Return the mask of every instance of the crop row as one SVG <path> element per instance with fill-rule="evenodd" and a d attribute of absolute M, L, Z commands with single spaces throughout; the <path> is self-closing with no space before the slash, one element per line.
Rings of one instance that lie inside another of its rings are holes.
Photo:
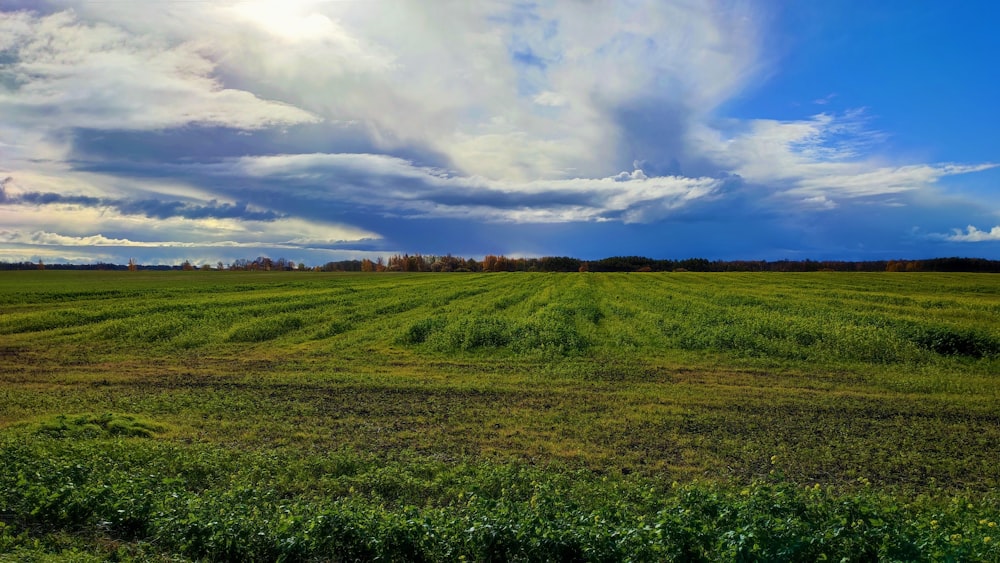
<path fill-rule="evenodd" d="M 52 301 L 14 307 L 0 319 L 0 334 L 64 342 L 85 342 L 99 350 L 147 349 L 152 354 L 205 347 L 224 353 L 230 344 L 295 345 L 296 352 L 324 349 L 332 338 L 342 339 L 335 346 L 366 346 L 384 350 L 401 344 L 420 354 L 494 353 L 558 357 L 586 352 L 595 355 L 628 351 L 643 356 L 671 351 L 698 351 L 766 362 L 918 364 L 950 357 L 995 361 L 1000 355 L 1000 323 L 996 322 L 1000 299 L 956 284 L 945 299 L 934 300 L 876 292 L 849 284 L 823 292 L 811 286 L 816 276 L 785 279 L 749 275 L 551 275 L 315 277 L 253 287 L 217 285 L 189 294 L 123 291 L 119 294 L 98 293 L 100 301 L 59 300 L 60 295 L 80 296 L 80 291 L 54 292 Z M 884 282 L 884 277 L 871 277 L 874 285 Z"/>
<path fill-rule="evenodd" d="M 139 438 L 76 439 L 73 443 L 40 434 L 32 445 L 6 443 L 0 450 L 0 552 L 29 554 L 67 550 L 63 532 L 78 538 L 73 549 L 105 556 L 173 554 L 200 560 L 366 560 L 475 561 L 828 560 L 995 560 L 999 557 L 997 521 L 1000 499 L 941 495 L 906 498 L 864 489 L 845 494 L 815 485 L 795 485 L 776 478 L 737 488 L 707 484 L 669 485 L 641 479 L 604 478 L 565 469 L 501 465 L 453 465 L 418 460 L 389 463 L 347 451 L 302 458 L 279 454 L 243 454 L 208 448 L 178 449 Z"/>

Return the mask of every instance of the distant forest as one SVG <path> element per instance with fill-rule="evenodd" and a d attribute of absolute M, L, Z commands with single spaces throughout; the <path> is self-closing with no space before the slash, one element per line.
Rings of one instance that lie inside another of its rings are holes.
<path fill-rule="evenodd" d="M 940 258 L 912 260 L 850 261 L 781 260 L 777 261 L 754 260 L 712 261 L 702 258 L 692 258 L 679 260 L 657 259 L 639 256 L 617 256 L 594 260 L 585 260 L 569 257 L 514 258 L 498 255 L 487 255 L 480 261 L 448 255 L 444 256 L 397 254 L 386 260 L 382 258 L 328 262 L 322 265 L 310 266 L 285 259 L 273 259 L 263 256 L 252 259 L 239 259 L 227 264 L 222 263 L 197 265 L 187 261 L 180 265 L 142 265 L 133 260 L 125 265 L 102 263 L 81 265 L 73 264 L 46 264 L 42 262 L 0 262 L 0 270 L 34 270 L 41 269 L 64 270 L 187 270 L 274 271 L 380 272 L 572 272 L 739 272 L 815 272 L 819 271 L 862 272 L 959 272 L 1000 273 L 1000 261 L 977 258 Z"/>

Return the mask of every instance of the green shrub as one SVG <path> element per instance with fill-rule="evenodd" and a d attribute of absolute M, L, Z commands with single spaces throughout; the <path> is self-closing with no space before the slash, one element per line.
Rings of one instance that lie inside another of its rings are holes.
<path fill-rule="evenodd" d="M 232 342 L 250 343 L 270 341 L 303 327 L 304 323 L 300 317 L 294 316 L 282 316 L 278 317 L 261 319 L 235 327 L 228 335 L 227 341 Z"/>
<path fill-rule="evenodd" d="M 443 328 L 446 324 L 443 319 L 435 318 L 426 318 L 418 321 L 410 326 L 399 340 L 403 344 L 420 344 L 425 342 L 432 333 Z"/>
<path fill-rule="evenodd" d="M 72 416 L 64 415 L 59 415 L 39 424 L 37 433 L 43 435 L 62 438 L 95 438 L 107 436 L 138 437 L 151 437 L 155 434 L 166 432 L 165 426 L 145 418 L 136 416 L 111 413 L 106 413 L 101 415 L 85 414 Z"/>
<path fill-rule="evenodd" d="M 958 328 L 939 325 L 935 326 L 912 325 L 902 330 L 906 338 L 922 348 L 943 355 L 957 355 L 981 358 L 1000 355 L 1000 341 L 990 335 L 984 331 L 973 328 Z"/>
<path fill-rule="evenodd" d="M 499 348 L 504 347 L 511 343 L 512 335 L 512 323 L 504 319 L 492 317 L 478 317 L 469 319 L 464 319 L 452 326 L 448 336 L 454 349 L 469 350 L 484 348 Z"/>

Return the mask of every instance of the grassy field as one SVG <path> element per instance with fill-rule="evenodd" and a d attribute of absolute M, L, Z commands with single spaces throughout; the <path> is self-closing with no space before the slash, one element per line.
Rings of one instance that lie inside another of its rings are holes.
<path fill-rule="evenodd" d="M 34 272 L 0 274 L 0 560 L 244 560 L 736 560 L 1000 560 L 1000 277 L 975 274 L 696 274 L 331 274 L 307 272 Z"/>

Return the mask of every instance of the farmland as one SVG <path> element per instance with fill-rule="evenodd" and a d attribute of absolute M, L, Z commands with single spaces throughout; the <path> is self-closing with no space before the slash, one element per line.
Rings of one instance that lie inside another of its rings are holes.
<path fill-rule="evenodd" d="M 1000 560 L 1000 291 L 1000 279 L 988 274 L 785 273 L 337 274 L 307 272 L 26 272 L 0 274 L 0 558 L 295 560 L 408 559 L 440 560 L 585 559 L 940 559 Z"/>

